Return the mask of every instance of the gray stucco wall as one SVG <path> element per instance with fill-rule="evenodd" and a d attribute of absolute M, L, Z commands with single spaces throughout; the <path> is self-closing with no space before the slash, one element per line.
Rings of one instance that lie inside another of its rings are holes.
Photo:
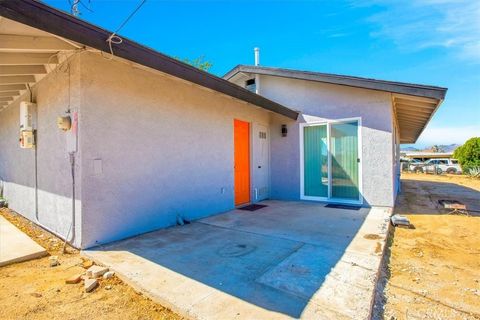
<path fill-rule="evenodd" d="M 30 101 L 29 93 L 25 94 L 7 108 L 0 112 L 0 178 L 5 181 L 4 195 L 8 202 L 10 207 L 27 218 L 45 227 L 62 236 L 66 236 L 71 225 L 72 199 L 72 182 L 69 157 L 67 150 L 66 134 L 58 129 L 56 123 L 57 116 L 64 115 L 70 103 L 71 111 L 79 111 L 79 65 L 78 60 L 75 56 L 70 63 L 70 73 L 66 66 L 56 72 L 52 72 L 33 87 L 33 101 L 37 103 L 37 109 L 32 111 L 34 127 L 37 131 L 37 149 L 20 149 L 19 144 L 19 107 L 20 101 Z M 76 236 L 74 244 L 79 247 L 81 240 L 81 185 L 79 180 L 76 186 Z M 81 156 L 77 154 L 77 161 L 75 169 L 77 175 L 81 176 Z"/>
<path fill-rule="evenodd" d="M 0 113 L 0 176 L 5 182 L 5 195 L 12 209 L 61 235 L 66 235 L 71 224 L 72 192 L 67 135 L 56 127 L 56 119 L 69 108 L 79 113 L 79 148 L 76 154 L 76 235 L 74 245 L 85 248 L 176 224 L 177 214 L 190 221 L 234 208 L 233 171 L 233 122 L 234 118 L 269 127 L 270 135 L 270 198 L 298 200 L 300 191 L 299 123 L 329 119 L 362 117 L 363 194 L 366 204 L 392 206 L 395 192 L 394 185 L 392 122 L 390 95 L 381 92 L 272 77 L 261 77 L 261 94 L 304 113 L 296 122 L 214 92 L 159 73 L 142 69 L 126 63 L 105 59 L 96 54 L 84 52 L 70 59 L 70 68 L 62 68 L 49 74 L 33 88 L 33 99 L 37 104 L 37 110 L 32 110 L 38 138 L 36 151 L 18 147 L 19 123 L 19 101 L 29 99 L 26 95 Z M 288 137 L 280 137 L 281 124 L 288 124 Z M 252 174 L 252 200 L 256 176 Z"/>
<path fill-rule="evenodd" d="M 93 54 L 83 54 L 81 58 L 82 104 L 82 148 L 84 165 L 82 181 L 84 248 L 175 224 L 177 215 L 192 220 L 234 208 L 233 187 L 233 118 L 251 122 L 269 124 L 271 115 L 264 110 L 168 76 L 140 69 L 122 62 L 110 61 Z"/>
<path fill-rule="evenodd" d="M 300 155 L 299 136 L 300 130 L 299 123 L 358 117 L 362 117 L 362 157 L 363 191 L 364 204 L 378 206 L 393 206 L 394 183 L 392 178 L 394 174 L 392 165 L 393 161 L 392 118 L 391 97 L 389 93 L 301 80 L 290 79 L 270 76 L 260 76 L 260 94 L 291 108 L 303 112 L 296 122 L 274 118 L 271 124 L 272 131 L 271 138 L 271 174 L 272 198 L 298 200 L 300 196 Z M 281 137 L 280 130 L 281 124 L 287 124 L 288 133 L 287 137 Z"/>

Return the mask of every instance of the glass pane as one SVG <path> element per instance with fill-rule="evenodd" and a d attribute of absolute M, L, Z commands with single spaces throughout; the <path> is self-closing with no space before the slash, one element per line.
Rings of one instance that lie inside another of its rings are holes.
<path fill-rule="evenodd" d="M 331 136 L 332 182 L 332 198 L 336 198 L 356 200 L 359 200 L 358 179 L 358 139 L 357 135 L 358 129 L 358 122 L 354 122 L 331 124 Z"/>
<path fill-rule="evenodd" d="M 320 126 L 312 126 L 304 128 L 304 192 L 305 196 L 322 197 L 328 197 L 328 161 L 327 138 L 327 132 L 326 125 L 322 125 Z"/>

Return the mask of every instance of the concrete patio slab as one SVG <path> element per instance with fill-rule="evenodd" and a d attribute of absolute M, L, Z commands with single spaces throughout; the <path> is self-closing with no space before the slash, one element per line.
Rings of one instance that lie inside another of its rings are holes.
<path fill-rule="evenodd" d="M 319 282 L 323 284 L 325 275 L 329 274 L 331 270 L 331 266 L 336 264 L 339 259 L 340 253 L 335 250 L 331 250 L 313 245 L 305 244 L 270 270 L 265 273 L 258 278 L 257 282 L 268 285 L 276 289 L 286 291 L 302 297 L 308 299 L 317 291 Z"/>
<path fill-rule="evenodd" d="M 84 255 L 109 267 L 128 283 L 158 302 L 187 317 L 198 319 L 360 319 L 367 319 L 370 313 L 375 283 L 387 232 L 389 208 L 363 208 L 357 211 L 341 209 L 325 208 L 323 204 L 302 202 L 263 201 L 269 206 L 253 212 L 237 210 L 204 219 L 187 225 L 157 231 L 108 245 L 83 251 Z"/>
<path fill-rule="evenodd" d="M 0 216 L 0 267 L 3 266 L 14 263 L 26 261 L 33 259 L 42 257 L 48 255 L 47 251 L 8 221 L 4 217 Z"/>

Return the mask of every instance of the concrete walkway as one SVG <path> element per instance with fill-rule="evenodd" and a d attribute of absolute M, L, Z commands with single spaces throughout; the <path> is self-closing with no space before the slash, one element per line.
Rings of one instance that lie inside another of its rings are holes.
<path fill-rule="evenodd" d="M 48 255 L 47 251 L 8 221 L 4 217 L 0 216 L 0 267 L 6 265 L 13 263 L 20 262 L 42 257 Z"/>
<path fill-rule="evenodd" d="M 88 257 L 115 270 L 124 280 L 156 301 L 187 317 L 198 319 L 363 319 L 369 318 L 376 279 L 387 231 L 390 209 L 378 208 L 352 210 L 325 208 L 323 204 L 302 202 L 263 201 L 268 207 L 253 212 L 237 210 L 204 219 L 188 225 L 161 230 L 82 252 Z"/>

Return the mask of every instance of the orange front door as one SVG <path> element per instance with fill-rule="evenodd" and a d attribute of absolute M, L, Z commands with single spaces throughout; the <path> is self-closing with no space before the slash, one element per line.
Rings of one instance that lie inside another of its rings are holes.
<path fill-rule="evenodd" d="M 234 183 L 235 205 L 241 205 L 250 202 L 250 128 L 249 124 L 250 123 L 234 119 Z"/>

